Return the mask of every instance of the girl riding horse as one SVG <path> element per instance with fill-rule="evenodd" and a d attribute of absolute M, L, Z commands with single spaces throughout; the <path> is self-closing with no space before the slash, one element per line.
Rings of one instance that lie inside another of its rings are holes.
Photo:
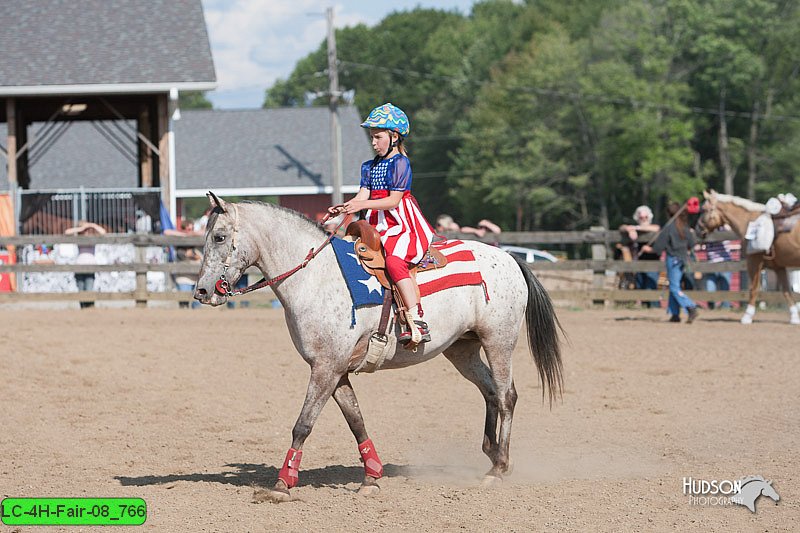
<path fill-rule="evenodd" d="M 412 171 L 403 142 L 410 131 L 410 123 L 406 113 L 389 102 L 373 109 L 361 127 L 368 128 L 376 158 L 362 163 L 360 189 L 356 196 L 342 205 L 330 207 L 328 211 L 334 215 L 342 212 L 352 214 L 366 209 L 366 220 L 378 230 L 386 255 L 386 271 L 396 286 L 405 306 L 408 329 L 399 335 L 398 342 L 418 344 L 431 341 L 429 326 L 422 318 L 423 314 L 418 295 L 419 291 L 415 279 L 410 276 L 409 268 L 423 259 L 433 238 L 433 229 L 421 212 L 415 198 L 411 195 Z"/>

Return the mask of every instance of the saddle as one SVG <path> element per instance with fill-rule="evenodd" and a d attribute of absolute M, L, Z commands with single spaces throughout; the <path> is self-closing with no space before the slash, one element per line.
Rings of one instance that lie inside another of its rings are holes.
<path fill-rule="evenodd" d="M 346 235 L 355 238 L 355 251 L 360 263 L 367 272 L 375 276 L 384 288 L 388 289 L 392 288 L 386 269 L 385 260 L 385 255 L 378 231 L 365 220 L 359 220 L 349 224 L 346 230 Z M 430 246 L 421 261 L 408 270 L 415 281 L 417 272 L 442 268 L 447 264 L 447 258 L 438 250 Z"/>
<path fill-rule="evenodd" d="M 346 235 L 355 239 L 354 247 L 357 258 L 364 269 L 377 278 L 382 286 L 386 289 L 380 323 L 378 331 L 371 337 L 367 355 L 356 370 L 370 372 L 380 367 L 388 353 L 393 353 L 393 348 L 388 345 L 386 340 L 389 336 L 385 334 L 393 298 L 397 308 L 402 311 L 398 314 L 401 322 L 405 322 L 409 328 L 415 328 L 412 317 L 401 297 L 400 293 L 389 278 L 386 268 L 385 255 L 378 231 L 363 219 L 347 225 Z M 416 274 L 422 271 L 445 267 L 447 259 L 440 251 L 429 247 L 421 261 L 408 270 L 416 283 Z M 403 342 L 406 349 L 415 351 L 420 341 L 414 341 L 412 333 L 412 340 Z M 419 288 L 417 283 L 417 300 L 420 300 Z"/>
<path fill-rule="evenodd" d="M 776 234 L 790 232 L 800 219 L 800 202 L 790 210 L 783 207 L 777 215 L 772 215 L 772 219 L 774 224 Z"/>

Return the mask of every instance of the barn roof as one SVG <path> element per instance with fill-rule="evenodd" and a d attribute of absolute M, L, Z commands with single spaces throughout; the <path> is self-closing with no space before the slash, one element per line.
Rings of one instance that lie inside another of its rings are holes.
<path fill-rule="evenodd" d="M 237 110 L 181 110 L 181 119 L 175 122 L 176 180 L 178 197 L 200 196 L 210 189 L 254 195 L 312 194 L 324 192 L 332 186 L 330 114 L 327 107 Z M 136 162 L 114 148 L 98 126 L 88 121 L 72 122 L 49 150 L 34 158 L 35 164 L 30 167 L 31 189 L 136 187 L 138 171 Z M 364 130 L 359 127 L 360 118 L 354 106 L 340 107 L 343 159 L 343 183 L 346 192 L 356 192 L 359 184 L 360 164 L 373 156 Z M 0 191 L 9 189 L 5 165 L 0 165 Z M 136 123 L 129 121 L 123 125 L 133 134 Z M 42 123 L 35 123 L 32 127 L 34 139 Z M 132 140 L 129 148 L 136 149 Z M 0 124 L 1 132 L 6 124 Z"/>
<path fill-rule="evenodd" d="M 204 194 L 210 184 L 224 188 L 267 187 L 278 188 L 288 191 L 300 187 L 320 188 L 332 185 L 330 112 L 327 107 L 307 107 L 258 110 L 221 111 L 193 111 L 184 113 L 176 128 L 176 148 L 177 186 L 182 196 Z M 372 157 L 372 151 L 363 130 L 359 126 L 361 121 L 354 107 L 341 107 L 340 112 L 343 160 L 343 185 L 359 185 L 360 163 Z"/>
<path fill-rule="evenodd" d="M 56 94 L 79 94 L 125 92 L 163 92 L 175 87 L 181 90 L 209 90 L 215 87 L 215 72 L 202 7 L 200 0 L 4 0 L 0 15 L 0 83 L 0 96 L 14 96 Z"/>

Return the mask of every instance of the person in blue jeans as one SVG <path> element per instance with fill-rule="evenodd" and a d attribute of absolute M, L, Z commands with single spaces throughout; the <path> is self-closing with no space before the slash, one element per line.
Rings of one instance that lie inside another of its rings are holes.
<path fill-rule="evenodd" d="M 666 209 L 670 221 L 664 228 L 653 245 L 653 250 L 657 253 L 666 252 L 666 270 L 669 283 L 669 292 L 668 311 L 670 315 L 670 322 L 680 322 L 680 311 L 682 307 L 687 313 L 687 323 L 692 323 L 698 316 L 697 305 L 691 298 L 684 293 L 681 287 L 681 282 L 689 256 L 695 245 L 696 241 L 692 230 L 689 226 L 687 209 L 676 202 L 670 202 Z"/>

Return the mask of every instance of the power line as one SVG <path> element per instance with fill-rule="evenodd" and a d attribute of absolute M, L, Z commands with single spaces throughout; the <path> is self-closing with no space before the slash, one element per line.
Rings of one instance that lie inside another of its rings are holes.
<path fill-rule="evenodd" d="M 800 116 L 788 115 L 774 115 L 766 116 L 749 112 L 728 110 L 721 112 L 717 109 L 690 106 L 680 108 L 662 103 L 600 94 L 582 93 L 569 89 L 547 88 L 521 85 L 511 86 L 503 86 L 501 82 L 490 80 L 476 80 L 468 78 L 427 73 L 403 68 L 389 67 L 341 60 L 339 64 L 360 68 L 368 68 L 394 74 L 404 75 L 441 81 L 449 81 L 480 86 L 495 85 L 507 91 L 516 93 L 523 92 L 530 92 L 541 95 L 576 100 L 585 100 L 637 108 L 649 108 L 679 114 L 702 114 L 718 116 L 723 115 L 734 118 L 755 118 L 761 121 L 785 121 L 800 122 Z"/>

